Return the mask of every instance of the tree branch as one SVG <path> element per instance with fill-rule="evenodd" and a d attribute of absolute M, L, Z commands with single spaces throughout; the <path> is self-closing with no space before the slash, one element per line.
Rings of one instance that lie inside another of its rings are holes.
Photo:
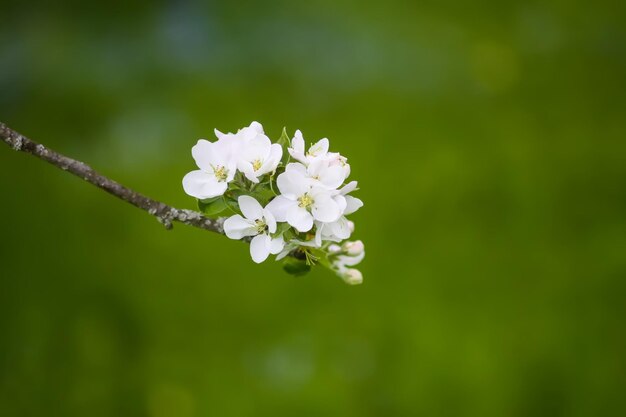
<path fill-rule="evenodd" d="M 100 174 L 84 163 L 65 156 L 29 139 L 0 122 L 0 138 L 15 150 L 25 152 L 41 159 L 65 171 L 69 172 L 119 198 L 143 210 L 156 217 L 167 229 L 171 229 L 173 221 L 223 234 L 223 221 L 210 219 L 198 212 L 192 210 L 178 209 L 161 202 L 151 199 L 120 184 Z"/>

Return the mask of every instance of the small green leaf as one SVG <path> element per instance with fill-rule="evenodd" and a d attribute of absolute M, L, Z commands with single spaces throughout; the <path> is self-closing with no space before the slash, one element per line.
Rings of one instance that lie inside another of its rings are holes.
<path fill-rule="evenodd" d="M 285 166 L 289 163 L 290 159 L 290 155 L 288 151 L 288 149 L 290 146 L 290 139 L 288 135 L 285 127 L 284 126 L 281 136 L 277 142 L 279 144 L 280 144 L 283 149 L 283 155 L 281 159 L 281 162 L 283 166 Z"/>
<path fill-rule="evenodd" d="M 290 139 L 286 131 L 286 127 L 284 127 L 282 131 L 281 135 L 277 142 L 279 144 L 285 149 L 290 146 Z"/>
<path fill-rule="evenodd" d="M 253 197 L 263 206 L 267 205 L 267 204 L 275 195 L 273 191 L 271 190 L 269 186 L 265 187 L 260 187 L 255 190 L 251 195 Z"/>
<path fill-rule="evenodd" d="M 276 235 L 280 235 L 287 231 L 291 226 L 286 222 L 282 222 L 284 223 L 278 223 L 276 233 Z"/>
<path fill-rule="evenodd" d="M 224 198 L 220 196 L 215 198 L 203 200 L 198 200 L 198 207 L 201 212 L 208 216 L 215 216 L 223 211 L 227 208 L 227 204 Z"/>
<path fill-rule="evenodd" d="M 302 276 L 306 274 L 311 271 L 311 266 L 307 265 L 305 261 L 296 259 L 295 258 L 287 257 L 283 262 L 283 269 L 288 273 L 295 276 Z"/>

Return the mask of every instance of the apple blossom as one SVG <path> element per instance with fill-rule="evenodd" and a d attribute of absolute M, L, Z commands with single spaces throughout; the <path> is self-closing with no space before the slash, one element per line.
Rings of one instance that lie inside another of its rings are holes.
<path fill-rule="evenodd" d="M 302 134 L 298 129 L 288 146 L 289 138 L 284 130 L 280 139 L 276 144 L 266 135 L 260 122 L 254 122 L 234 133 L 225 133 L 215 130 L 216 142 L 201 139 L 192 149 L 192 155 L 199 169 L 188 173 L 183 179 L 183 187 L 186 193 L 198 199 L 198 206 L 205 216 L 215 217 L 228 210 L 242 212 L 223 219 L 224 233 L 231 239 L 250 239 L 250 253 L 254 262 L 261 263 L 272 254 L 282 261 L 284 270 L 294 275 L 303 275 L 316 263 L 332 270 L 349 284 L 361 284 L 363 274 L 353 267 L 363 259 L 365 253 L 362 241 L 346 242 L 354 230 L 354 223 L 346 217 L 357 211 L 364 203 L 349 194 L 357 189 L 357 181 L 346 182 L 351 170 L 346 158 L 337 152 L 331 152 L 328 139 L 322 139 L 306 149 Z M 285 151 L 296 161 L 285 165 L 282 161 Z"/>
<path fill-rule="evenodd" d="M 316 158 L 325 156 L 328 152 L 329 146 L 329 140 L 326 138 L 321 139 L 310 147 L 308 151 L 305 152 L 305 142 L 302 134 L 300 130 L 297 130 L 291 142 L 291 146 L 288 150 L 291 156 L 298 161 L 306 165 L 311 162 Z"/>
<path fill-rule="evenodd" d="M 259 135 L 249 140 L 241 150 L 236 167 L 251 181 L 255 183 L 259 183 L 259 177 L 263 175 L 274 171 L 277 167 L 281 159 L 283 152 L 282 147 L 278 144 L 272 144 L 269 138 L 264 135 Z"/>
<path fill-rule="evenodd" d="M 272 200 L 268 206 L 278 221 L 287 222 L 299 232 L 308 232 L 313 226 L 314 220 L 325 222 L 333 222 L 339 219 L 343 210 L 341 204 L 336 201 L 328 190 L 320 187 L 313 186 L 310 180 L 298 169 L 287 170 L 277 177 L 277 184 L 281 194 Z M 290 164 L 288 166 L 293 166 L 301 164 Z"/>
<path fill-rule="evenodd" d="M 319 222 L 316 223 L 316 234 L 315 238 L 320 247 L 322 240 L 339 242 L 345 239 L 349 238 L 354 229 L 354 223 L 348 220 L 345 216 L 353 213 L 363 206 L 363 202 L 359 199 L 348 195 L 347 194 L 357 189 L 358 182 L 353 181 L 336 191 L 335 199 L 339 204 L 343 206 L 342 216 L 334 222 L 327 223 Z"/>
<path fill-rule="evenodd" d="M 232 155 L 232 149 L 227 142 L 216 142 L 212 143 L 202 139 L 192 148 L 192 155 L 197 165 L 201 169 L 188 173 L 183 179 L 183 186 L 186 193 L 199 199 L 206 199 L 222 195 L 228 189 L 228 183 L 233 179 L 236 172 L 236 166 L 235 161 Z"/>
<path fill-rule="evenodd" d="M 250 243 L 250 252 L 253 260 L 257 263 L 262 263 L 270 254 L 277 254 L 283 249 L 284 243 L 282 236 L 272 238 L 271 234 L 275 233 L 277 228 L 275 219 L 269 210 L 261 206 L 255 198 L 248 196 L 240 196 L 238 199 L 239 206 L 244 216 L 236 214 L 228 218 L 224 223 L 224 232 L 229 238 L 238 240 L 247 237 L 254 236 Z"/>

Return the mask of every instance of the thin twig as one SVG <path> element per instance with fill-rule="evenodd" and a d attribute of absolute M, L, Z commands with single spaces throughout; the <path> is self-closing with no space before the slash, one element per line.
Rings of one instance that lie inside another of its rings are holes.
<path fill-rule="evenodd" d="M 198 212 L 191 210 L 174 208 L 164 203 L 151 199 L 120 184 L 100 174 L 84 163 L 65 156 L 29 139 L 0 122 L 0 138 L 15 150 L 27 153 L 39 158 L 65 171 L 69 172 L 119 198 L 145 211 L 154 216 L 168 229 L 172 229 L 172 223 L 176 221 L 184 224 L 219 233 L 223 233 L 223 221 L 210 219 Z"/>

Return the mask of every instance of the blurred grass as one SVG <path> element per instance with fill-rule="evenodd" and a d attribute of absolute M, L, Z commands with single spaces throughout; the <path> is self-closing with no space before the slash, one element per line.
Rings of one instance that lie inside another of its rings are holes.
<path fill-rule="evenodd" d="M 354 215 L 356 234 L 367 246 L 363 287 L 349 287 L 323 270 L 294 280 L 272 262 L 254 266 L 243 244 L 182 225 L 167 233 L 149 216 L 56 169 L 27 156 L 0 149 L 0 231 L 0 414 L 21 416 L 136 415 L 156 416 L 261 415 L 621 416 L 626 412 L 624 334 L 626 276 L 625 119 L 626 41 L 624 5 L 611 3 L 423 2 L 240 2 L 236 3 L 146 2 L 118 5 L 78 2 L 0 3 L 0 121 L 144 193 L 180 207 L 195 207 L 181 189 L 180 178 L 194 166 L 189 149 L 199 137 L 211 138 L 213 127 L 229 132 L 258 119 L 275 139 L 283 126 L 302 129 L 307 141 L 329 136 L 332 148 L 348 156 L 366 206 Z"/>

